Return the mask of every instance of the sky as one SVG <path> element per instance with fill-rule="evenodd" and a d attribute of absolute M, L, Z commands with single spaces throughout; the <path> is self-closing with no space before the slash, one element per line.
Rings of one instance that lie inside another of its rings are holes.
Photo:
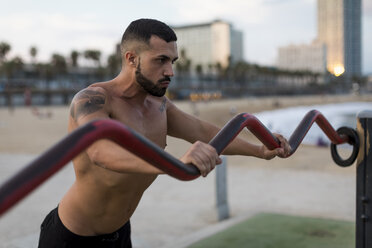
<path fill-rule="evenodd" d="M 46 61 L 50 59 L 52 53 L 58 53 L 68 57 L 72 50 L 83 51 L 89 49 L 97 49 L 101 51 L 103 60 L 114 51 L 115 44 L 119 42 L 124 31 L 131 21 L 140 18 L 152 18 L 160 20 L 172 26 L 202 23 L 220 19 L 231 23 L 235 29 L 242 31 L 244 36 L 244 57 L 246 61 L 263 65 L 274 65 L 276 60 L 278 47 L 293 44 L 310 44 L 317 34 L 316 0 L 170 0 L 106 0 L 66 0 L 62 1 L 44 0 L 0 0 L 0 42 L 4 41 L 10 44 L 12 49 L 8 57 L 21 56 L 26 62 L 30 61 L 29 51 L 31 46 L 36 46 L 38 50 L 37 61 Z M 362 0 L 362 70 L 364 74 L 372 74 L 372 0 Z"/>

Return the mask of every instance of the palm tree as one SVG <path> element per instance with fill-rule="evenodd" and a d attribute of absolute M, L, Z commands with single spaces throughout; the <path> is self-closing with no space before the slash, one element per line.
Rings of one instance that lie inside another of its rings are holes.
<path fill-rule="evenodd" d="M 40 77 L 45 79 L 47 86 L 48 88 L 49 86 L 49 82 L 53 77 L 53 71 L 52 67 L 50 63 L 38 63 L 37 65 L 37 69 L 40 75 Z"/>
<path fill-rule="evenodd" d="M 202 77 L 203 77 L 203 66 L 201 64 L 197 64 L 195 67 L 195 69 L 198 79 L 197 77 L 199 87 L 200 87 L 203 92 L 204 89 L 204 81 Z"/>
<path fill-rule="evenodd" d="M 100 62 L 101 52 L 98 50 L 86 50 L 84 53 L 84 57 L 89 60 L 91 60 L 96 63 L 97 68 L 98 67 L 100 66 Z"/>
<path fill-rule="evenodd" d="M 201 64 L 197 64 L 195 67 L 196 72 L 198 76 L 198 77 L 202 77 L 203 73 L 203 66 Z"/>
<path fill-rule="evenodd" d="M 50 88 L 50 83 L 51 79 L 56 78 L 58 78 L 58 76 L 62 76 L 66 74 L 67 72 L 67 65 L 65 57 L 59 54 L 53 54 L 51 58 L 51 60 L 50 64 L 46 64 L 44 67 L 44 74 L 46 81 L 46 87 L 48 91 Z M 49 105 L 51 101 L 51 97 L 48 92 L 46 96 L 46 104 Z"/>
<path fill-rule="evenodd" d="M 70 55 L 71 63 L 72 67 L 78 67 L 78 58 L 80 55 L 80 53 L 75 50 L 73 50 Z"/>
<path fill-rule="evenodd" d="M 222 66 L 220 62 L 216 62 L 216 64 L 214 65 L 217 72 L 217 84 L 220 89 L 223 85 L 224 76 L 224 71 Z"/>
<path fill-rule="evenodd" d="M 61 74 L 66 73 L 67 69 L 67 65 L 65 57 L 59 54 L 53 54 L 51 60 L 51 64 L 54 71 L 55 72 L 58 74 Z"/>
<path fill-rule="evenodd" d="M 177 64 L 178 68 L 183 75 L 188 76 L 189 76 L 191 64 L 191 60 L 187 57 L 185 49 L 182 49 L 181 51 L 181 55 L 179 61 L 177 61 Z"/>
<path fill-rule="evenodd" d="M 8 79 L 8 80 L 13 77 L 16 72 L 20 72 L 22 69 L 24 64 L 22 58 L 18 57 L 14 57 L 14 58 L 6 62 L 4 62 L 4 70 L 5 74 Z"/>
<path fill-rule="evenodd" d="M 9 52 L 11 50 L 11 46 L 8 43 L 4 42 L 0 42 L 0 64 L 2 64 L 5 60 L 6 56 Z"/>
<path fill-rule="evenodd" d="M 32 46 L 29 51 L 31 56 L 32 64 L 35 64 L 36 62 L 36 58 L 38 51 L 36 47 L 34 46 Z"/>
<path fill-rule="evenodd" d="M 240 61 L 231 66 L 230 71 L 231 75 L 231 79 L 241 87 L 243 87 L 245 84 L 246 86 L 247 73 L 249 69 L 249 65 L 245 62 L 244 61 Z"/>
<path fill-rule="evenodd" d="M 116 55 L 118 54 L 113 54 L 109 56 L 107 62 L 108 63 L 107 66 L 108 71 L 111 77 L 115 76 L 118 72 L 119 72 L 121 63 L 120 59 L 121 58 Z"/>
<path fill-rule="evenodd" d="M 4 71 L 6 78 L 8 82 L 5 84 L 5 88 L 9 90 L 10 89 L 16 86 L 12 85 L 11 85 L 9 81 L 16 73 L 21 71 L 23 67 L 23 62 L 21 58 L 20 57 L 16 57 L 8 61 L 7 61 L 2 64 L 2 68 Z M 13 112 L 13 100 L 12 95 L 9 91 L 8 94 L 6 96 L 6 101 L 10 112 Z"/>

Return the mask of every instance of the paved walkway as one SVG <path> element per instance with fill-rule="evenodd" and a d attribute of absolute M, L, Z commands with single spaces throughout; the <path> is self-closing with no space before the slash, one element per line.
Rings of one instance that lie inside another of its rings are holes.
<path fill-rule="evenodd" d="M 330 171 L 294 170 L 290 168 L 276 169 L 265 166 L 248 166 L 236 164 L 228 164 L 228 186 L 230 211 L 232 216 L 229 220 L 218 223 L 215 205 L 215 177 L 214 172 L 206 178 L 202 178 L 189 182 L 182 182 L 167 176 L 160 176 L 144 195 L 143 199 L 132 219 L 133 243 L 135 248 L 160 247 L 185 247 L 195 241 L 255 214 L 259 212 L 271 212 L 350 220 L 354 220 L 355 212 L 355 177 L 353 173 L 341 173 Z M 26 248 L 37 247 L 37 243 L 40 223 L 46 214 L 57 205 L 62 196 L 67 190 L 74 180 L 72 165 L 70 164 L 39 188 L 0 219 L 0 247 L 13 248 Z M 0 183 L 33 159 L 35 155 L 20 155 L 0 154 Z"/>

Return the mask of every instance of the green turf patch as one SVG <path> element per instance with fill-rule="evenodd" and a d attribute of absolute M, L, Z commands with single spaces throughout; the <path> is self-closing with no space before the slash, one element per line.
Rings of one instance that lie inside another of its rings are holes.
<path fill-rule="evenodd" d="M 260 214 L 245 221 L 235 225 L 221 232 L 211 236 L 192 245 L 188 248 L 240 248 L 244 247 L 261 248 L 345 248 L 355 247 L 355 224 L 352 222 L 332 220 L 311 218 L 273 214 Z"/>

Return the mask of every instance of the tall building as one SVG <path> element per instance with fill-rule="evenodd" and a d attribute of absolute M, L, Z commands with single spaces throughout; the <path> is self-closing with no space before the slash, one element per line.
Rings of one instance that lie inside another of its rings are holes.
<path fill-rule="evenodd" d="M 344 73 L 350 76 L 354 75 L 359 76 L 361 75 L 361 0 L 317 0 L 318 22 L 318 41 L 325 43 L 327 47 L 327 70 L 336 75 L 336 76 Z"/>
<path fill-rule="evenodd" d="M 232 25 L 227 22 L 218 20 L 212 22 L 185 26 L 172 27 L 176 33 L 178 38 L 177 42 L 179 54 L 186 56 L 191 62 L 190 66 L 191 70 L 195 71 L 195 69 L 198 65 L 205 72 L 218 64 L 225 68 L 228 65 L 229 61 L 234 62 L 243 60 L 243 37 L 242 32 L 233 29 Z"/>
<path fill-rule="evenodd" d="M 327 70 L 331 73 L 337 76 L 344 74 L 348 76 L 361 76 L 361 0 L 318 0 L 317 3 L 317 37 L 313 43 L 309 45 L 292 45 L 278 48 L 278 55 L 277 64 L 278 68 L 284 69 L 299 70 L 308 69 L 315 72 L 321 72 Z M 317 60 L 319 64 L 316 66 Z"/>
<path fill-rule="evenodd" d="M 277 67 L 280 69 L 291 70 L 296 71 L 296 70 L 316 72 L 322 74 L 326 72 L 327 64 L 327 52 L 325 44 L 314 41 L 314 42 L 310 44 L 292 45 L 285 46 L 279 47 L 278 52 Z"/>

